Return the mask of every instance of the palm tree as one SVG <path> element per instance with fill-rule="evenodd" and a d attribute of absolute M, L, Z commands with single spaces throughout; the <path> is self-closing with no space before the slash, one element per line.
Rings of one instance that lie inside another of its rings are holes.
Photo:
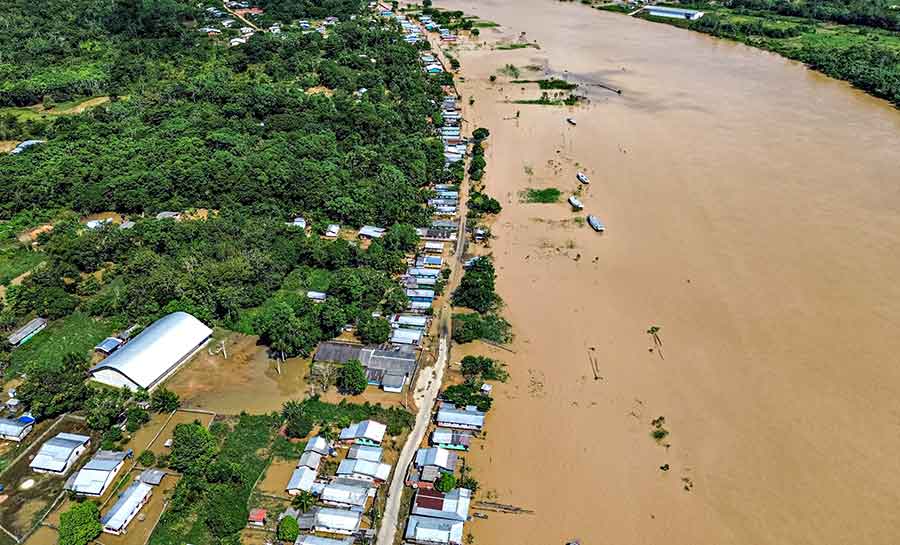
<path fill-rule="evenodd" d="M 293 498 L 292 503 L 293 506 L 302 512 L 307 512 L 312 509 L 315 504 L 315 499 L 313 495 L 309 492 L 305 491 L 301 491 L 298 495 Z"/>

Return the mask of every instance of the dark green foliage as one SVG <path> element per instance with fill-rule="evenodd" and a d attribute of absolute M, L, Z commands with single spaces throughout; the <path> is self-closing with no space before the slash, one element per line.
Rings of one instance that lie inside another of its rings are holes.
<path fill-rule="evenodd" d="M 151 409 L 157 413 L 171 412 L 177 409 L 180 405 L 180 400 L 178 395 L 164 387 L 157 388 L 159 389 L 154 390 L 151 396 Z"/>
<path fill-rule="evenodd" d="M 512 337 L 510 324 L 502 317 L 493 313 L 482 315 L 475 313 L 468 314 L 457 314 L 453 316 L 452 340 L 461 344 L 481 339 L 499 343 L 508 343 Z"/>
<path fill-rule="evenodd" d="M 545 90 L 573 90 L 577 88 L 577 84 L 571 83 L 561 79 L 553 78 L 548 79 L 532 80 L 514 80 L 510 83 L 522 84 L 531 83 L 537 83 L 540 89 Z"/>
<path fill-rule="evenodd" d="M 90 500 L 80 503 L 74 503 L 70 509 L 60 515 L 58 545 L 86 545 L 100 534 L 102 529 L 98 505 Z"/>
<path fill-rule="evenodd" d="M 502 207 L 498 201 L 484 193 L 476 191 L 471 191 L 469 195 L 468 205 L 470 210 L 476 217 L 485 214 L 498 214 L 502 209 Z"/>
<path fill-rule="evenodd" d="M 489 357 L 481 356 L 467 355 L 461 361 L 461 368 L 463 375 L 469 378 L 479 377 L 483 380 L 495 380 L 504 381 L 508 378 L 508 374 L 505 370 L 503 364 Z"/>
<path fill-rule="evenodd" d="M 357 328 L 357 334 L 362 341 L 367 344 L 381 344 L 385 342 L 390 338 L 391 330 L 390 324 L 385 318 L 375 317 L 368 315 L 363 317 L 358 321 Z"/>
<path fill-rule="evenodd" d="M 105 450 L 115 450 L 118 442 L 122 441 L 124 435 L 119 427 L 114 427 L 107 430 L 102 437 L 101 448 Z"/>
<path fill-rule="evenodd" d="M 481 141 L 489 137 L 490 132 L 487 128 L 481 127 L 477 127 L 473 132 L 473 138 L 477 141 Z"/>
<path fill-rule="evenodd" d="M 460 284 L 454 292 L 452 300 L 454 305 L 467 307 L 480 312 L 487 312 L 496 308 L 502 301 L 495 291 L 495 279 L 496 275 L 491 258 L 483 257 L 474 262 L 472 266 L 465 272 Z"/>
<path fill-rule="evenodd" d="M 131 406 L 126 412 L 126 428 L 129 432 L 133 433 L 139 429 L 144 424 L 150 420 L 150 416 L 147 411 L 136 406 Z"/>
<path fill-rule="evenodd" d="M 246 501 L 240 489 L 232 485 L 219 483 L 210 485 L 206 491 L 205 519 L 207 526 L 212 534 L 219 537 L 229 536 L 240 531 L 246 526 L 249 513 L 246 505 Z"/>
<path fill-rule="evenodd" d="M 27 370 L 27 377 L 17 389 L 17 395 L 37 419 L 48 418 L 81 407 L 92 391 L 84 382 L 89 366 L 86 356 L 78 354 L 68 354 L 59 362 L 39 362 Z"/>
<path fill-rule="evenodd" d="M 391 251 L 409 252 L 415 250 L 419 241 L 419 237 L 414 226 L 407 224 L 395 224 L 389 229 L 387 234 L 384 239 L 384 248 Z"/>
<path fill-rule="evenodd" d="M 366 372 L 359 360 L 351 359 L 342 366 L 338 374 L 337 384 L 340 391 L 345 394 L 356 395 L 360 394 L 366 389 L 367 383 L 367 379 Z"/>
<path fill-rule="evenodd" d="M 481 411 L 487 411 L 491 408 L 492 402 L 492 398 L 482 393 L 478 385 L 472 381 L 467 381 L 463 384 L 448 386 L 441 394 L 441 398 L 459 407 L 464 407 L 470 405 L 474 405 Z"/>
<path fill-rule="evenodd" d="M 456 480 L 455 476 L 451 473 L 442 473 L 438 479 L 435 483 L 435 488 L 439 491 L 444 493 L 448 493 L 456 487 Z"/>
<path fill-rule="evenodd" d="M 171 467 L 182 472 L 202 470 L 215 457 L 217 449 L 216 440 L 208 430 L 201 424 L 196 422 L 188 424 L 177 424 L 174 429 L 170 463 Z"/>
<path fill-rule="evenodd" d="M 152 467 L 156 462 L 156 457 L 153 451 L 148 450 L 144 450 L 137 458 L 138 463 L 145 467 Z"/>
<path fill-rule="evenodd" d="M 353 422 L 371 419 L 387 424 L 388 435 L 397 435 L 405 429 L 410 429 L 414 421 L 414 416 L 404 409 L 397 407 L 384 408 L 379 404 L 372 405 L 368 403 L 360 404 L 349 403 L 345 401 L 337 404 L 333 404 L 322 401 L 317 397 L 312 397 L 300 402 L 288 402 L 294 404 L 292 410 L 300 411 L 314 422 L 324 427 L 333 426 L 346 426 Z"/>
<path fill-rule="evenodd" d="M 84 403 L 83 408 L 86 412 L 86 422 L 92 429 L 99 430 L 107 430 L 113 425 L 125 409 L 125 405 L 130 396 L 130 392 L 126 389 L 117 389 L 117 390 L 102 388 L 92 389 L 90 397 Z"/>
<path fill-rule="evenodd" d="M 277 535 L 278 539 L 282 541 L 294 542 L 299 535 L 299 526 L 297 520 L 291 516 L 286 516 L 278 523 Z"/>

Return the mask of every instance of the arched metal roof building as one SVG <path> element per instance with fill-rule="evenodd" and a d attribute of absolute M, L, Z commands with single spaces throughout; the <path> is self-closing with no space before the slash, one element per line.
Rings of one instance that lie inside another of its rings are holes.
<path fill-rule="evenodd" d="M 116 387 L 126 387 L 132 390 L 143 388 L 150 390 L 171 374 L 209 340 L 213 331 L 193 316 L 184 312 L 175 312 L 156 321 L 117 351 L 90 369 L 93 380 Z"/>

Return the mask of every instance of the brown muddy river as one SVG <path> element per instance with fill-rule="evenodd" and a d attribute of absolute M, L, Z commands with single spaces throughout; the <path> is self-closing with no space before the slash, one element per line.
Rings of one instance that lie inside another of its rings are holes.
<path fill-rule="evenodd" d="M 455 53 L 462 63 L 462 92 L 470 125 L 490 128 L 486 190 L 503 202 L 491 248 L 499 269 L 498 287 L 517 336 L 513 354 L 503 355 L 513 379 L 497 388 L 486 441 L 468 457 L 485 496 L 535 511 L 530 515 L 496 515 L 468 524 L 476 543 L 560 544 L 578 536 L 584 544 L 893 544 L 900 533 L 900 371 L 896 356 L 900 348 L 900 149 L 900 113 L 884 102 L 769 53 L 687 31 L 550 0 L 440 0 L 438 7 L 462 10 L 503 25 L 498 30 L 482 29 L 480 45 L 462 44 Z M 523 69 L 523 78 L 564 75 L 583 84 L 592 102 L 574 109 L 510 104 L 506 100 L 539 95 L 500 74 L 493 84 L 487 78 L 508 63 Z M 543 205 L 521 203 L 519 193 L 530 186 L 575 190 L 578 169 L 592 177 L 581 199 L 609 228 L 602 237 L 576 223 L 564 203 Z M 541 49 L 494 50 L 487 44 L 518 39 L 522 32 Z M 663 415 L 669 435 L 658 444 L 651 436 L 651 421 Z M 661 326 L 662 357 L 646 331 L 651 324 Z M 597 360 L 600 378 L 594 379 L 588 352 Z M 622 88 L 621 97 L 592 84 Z M 564 123 L 569 115 L 577 117 L 577 128 Z"/>

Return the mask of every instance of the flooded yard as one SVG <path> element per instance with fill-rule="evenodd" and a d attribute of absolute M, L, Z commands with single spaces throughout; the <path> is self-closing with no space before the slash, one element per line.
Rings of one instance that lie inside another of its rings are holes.
<path fill-rule="evenodd" d="M 179 478 L 168 474 L 162 481 L 160 485 L 153 488 L 149 502 L 141 509 L 139 514 L 129 524 L 125 533 L 119 536 L 103 533 L 96 541 L 105 545 L 141 545 L 145 544 L 162 513 L 166 502 L 177 484 Z M 102 516 L 113 506 L 114 502 L 110 501 L 101 511 Z M 133 471 L 130 477 L 135 478 L 139 475 L 140 471 Z"/>
<path fill-rule="evenodd" d="M 171 450 L 165 446 L 165 442 L 173 437 L 175 427 L 179 424 L 198 421 L 208 428 L 213 419 L 213 415 L 209 414 L 179 410 L 174 414 L 158 437 L 151 445 L 143 447 L 141 450 L 147 449 L 152 451 L 155 455 L 168 454 Z M 139 455 L 141 451 L 135 449 L 136 455 Z M 155 432 L 149 437 L 155 436 Z"/>
<path fill-rule="evenodd" d="M 253 414 L 266 413 L 280 410 L 284 401 L 304 398 L 306 391 L 306 378 L 309 368 L 309 360 L 300 358 L 290 358 L 283 363 L 279 375 L 275 360 L 268 358 L 266 346 L 257 345 L 258 337 L 233 333 L 225 339 L 226 360 L 222 354 L 210 355 L 208 350 L 202 351 L 171 378 L 165 386 L 180 396 L 185 407 L 205 409 L 221 414 L 238 414 L 243 411 Z M 211 342 L 211 351 L 219 347 Z"/>
<path fill-rule="evenodd" d="M 264 476 L 259 482 L 255 491 L 265 495 L 276 496 L 287 499 L 290 497 L 286 491 L 286 487 L 288 484 L 291 476 L 298 463 L 298 459 L 286 459 L 276 458 L 269 465 Z"/>
<path fill-rule="evenodd" d="M 36 473 L 28 466 L 40 447 L 35 441 L 27 454 L 6 470 L 2 477 L 2 484 L 7 487 L 0 503 L 0 525 L 18 536 L 23 536 L 46 514 L 62 491 L 67 477 L 72 471 L 63 476 Z M 91 435 L 90 431 L 83 422 L 67 418 L 54 428 L 44 441 L 61 432 L 77 433 Z M 94 435 L 89 452 L 83 454 L 78 463 L 82 462 L 97 448 L 98 436 Z"/>

